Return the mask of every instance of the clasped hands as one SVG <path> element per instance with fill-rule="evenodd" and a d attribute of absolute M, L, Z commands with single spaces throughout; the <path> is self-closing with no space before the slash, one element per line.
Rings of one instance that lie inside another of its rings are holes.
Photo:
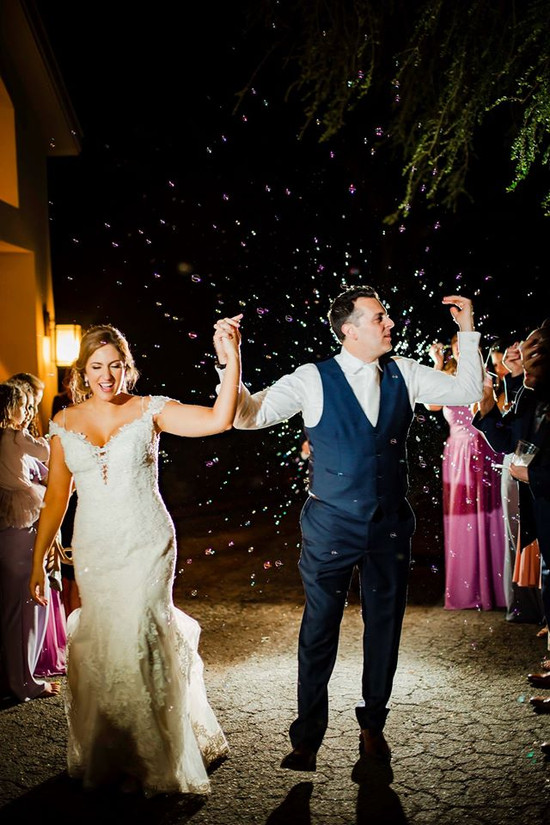
<path fill-rule="evenodd" d="M 233 354 L 237 356 L 241 341 L 240 324 L 243 315 L 242 313 L 235 316 L 219 319 L 214 325 L 215 332 L 213 339 L 217 360 L 220 365 L 225 365 Z"/>

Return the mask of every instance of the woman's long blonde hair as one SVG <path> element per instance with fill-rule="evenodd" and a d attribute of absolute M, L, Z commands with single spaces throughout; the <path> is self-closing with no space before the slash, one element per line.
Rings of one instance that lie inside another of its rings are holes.
<path fill-rule="evenodd" d="M 80 403 L 91 395 L 89 388 L 85 382 L 85 367 L 92 354 L 101 347 L 108 344 L 113 345 L 118 352 L 125 367 L 125 375 L 124 390 L 132 390 L 139 377 L 139 372 L 136 367 L 127 341 L 123 334 L 114 326 L 108 325 L 95 325 L 89 328 L 82 338 L 78 356 L 72 366 L 69 382 L 70 393 L 74 403 Z"/>

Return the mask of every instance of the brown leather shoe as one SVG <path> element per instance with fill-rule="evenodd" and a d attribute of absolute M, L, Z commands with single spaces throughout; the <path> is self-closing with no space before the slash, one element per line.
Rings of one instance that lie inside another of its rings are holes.
<path fill-rule="evenodd" d="M 378 758 L 387 761 L 391 761 L 391 751 L 382 732 L 378 733 L 372 733 L 367 729 L 361 729 L 359 747 L 359 751 L 361 755 Z"/>
<path fill-rule="evenodd" d="M 550 672 L 543 673 L 536 673 L 528 674 L 527 678 L 531 684 L 535 687 L 542 688 L 546 688 L 550 689 Z"/>
<path fill-rule="evenodd" d="M 280 766 L 282 768 L 298 771 L 316 772 L 316 751 L 302 745 L 298 745 L 288 754 L 283 759 Z"/>
<path fill-rule="evenodd" d="M 542 713 L 550 713 L 550 698 L 546 698 L 534 696 L 529 699 L 530 703 L 537 712 Z"/>

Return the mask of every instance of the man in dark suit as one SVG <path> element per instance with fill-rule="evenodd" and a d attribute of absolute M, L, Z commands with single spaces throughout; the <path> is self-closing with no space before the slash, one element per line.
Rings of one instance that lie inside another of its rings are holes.
<path fill-rule="evenodd" d="M 391 753 L 383 733 L 397 660 L 402 621 L 405 608 L 414 516 L 407 499 L 408 479 L 406 441 L 416 403 L 471 404 L 482 396 L 482 367 L 479 351 L 479 334 L 474 332 L 471 300 L 456 295 L 443 298 L 460 330 L 460 361 L 456 376 L 436 371 L 409 358 L 391 356 L 393 322 L 372 286 L 350 287 L 332 302 L 328 317 L 341 351 L 327 361 L 302 365 L 265 390 L 251 395 L 243 385 L 234 426 L 239 429 L 255 429 L 271 426 L 301 412 L 309 448 L 309 495 L 301 514 L 302 547 L 299 564 L 306 600 L 299 638 L 298 661 L 298 715 L 289 730 L 293 749 L 282 761 L 281 768 L 316 771 L 316 757 L 328 724 L 328 684 L 337 656 L 339 631 L 352 574 L 356 567 L 360 576 L 362 611 L 364 621 L 362 698 L 355 710 L 360 729 L 360 752 L 387 761 Z M 219 339 L 229 321 L 217 321 L 214 339 L 219 362 L 224 362 Z"/>

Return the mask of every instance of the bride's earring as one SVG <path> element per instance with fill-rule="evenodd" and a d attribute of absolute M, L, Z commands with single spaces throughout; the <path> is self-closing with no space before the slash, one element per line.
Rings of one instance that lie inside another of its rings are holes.
<path fill-rule="evenodd" d="M 85 387 L 89 387 L 89 382 L 87 377 L 85 375 L 83 381 Z"/>

